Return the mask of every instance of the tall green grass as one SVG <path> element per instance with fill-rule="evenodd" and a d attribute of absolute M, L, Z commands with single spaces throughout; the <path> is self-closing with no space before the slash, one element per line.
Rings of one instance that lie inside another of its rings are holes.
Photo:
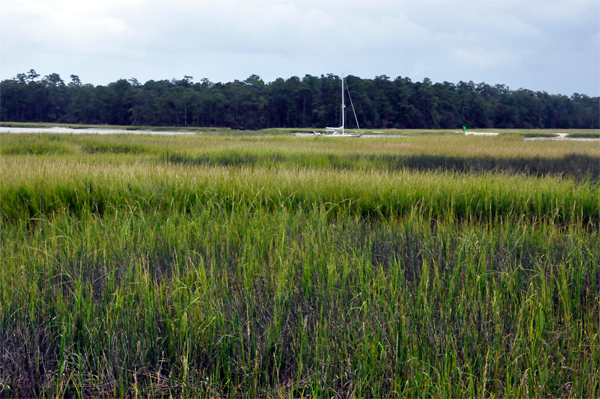
<path fill-rule="evenodd" d="M 480 172 L 490 172 L 526 174 L 540 177 L 546 175 L 584 177 L 596 180 L 600 179 L 600 163 L 596 157 L 582 154 L 571 154 L 558 158 L 535 157 L 531 158 L 499 158 L 487 156 L 453 156 L 422 154 L 339 154 L 309 154 L 275 151 L 215 151 L 194 155 L 175 153 L 164 153 L 165 162 L 190 165 L 227 166 L 239 166 L 250 167 L 255 166 L 274 167 L 295 165 L 299 167 L 337 169 L 382 170 L 395 171 L 407 169 L 425 171 Z"/>
<path fill-rule="evenodd" d="M 0 134 L 0 154 L 27 154 L 27 152 L 19 152 L 18 146 L 24 144 L 35 144 L 41 146 L 51 143 L 58 143 L 69 146 L 77 153 L 90 153 L 84 149 L 101 145 L 106 148 L 115 147 L 114 154 L 122 144 L 145 149 L 136 154 L 145 154 L 147 158 L 155 154 L 171 153 L 192 157 L 216 153 L 245 153 L 254 152 L 258 156 L 267 153 L 280 153 L 284 155 L 297 155 L 306 157 L 324 155 L 342 156 L 357 155 L 371 156 L 386 155 L 427 155 L 460 158 L 483 157 L 501 159 L 528 159 L 541 158 L 552 159 L 574 154 L 600 157 L 600 147 L 596 143 L 572 141 L 555 142 L 551 141 L 524 141 L 522 136 L 516 134 L 487 137 L 466 136 L 457 134 L 438 135 L 434 137 L 430 135 L 413 134 L 407 137 L 385 138 L 367 138 L 350 140 L 321 137 L 312 138 L 285 136 L 240 136 L 196 135 L 174 136 L 136 135 L 51 134 Z M 47 154 L 54 153 L 48 149 Z"/>
<path fill-rule="evenodd" d="M 597 397 L 600 391 L 600 198 L 597 181 L 581 177 L 548 176 L 536 178 L 523 174 L 394 170 L 356 166 L 344 169 L 291 162 L 234 166 L 167 163 L 144 136 L 126 143 L 150 149 L 141 153 L 84 152 L 67 155 L 4 155 L 1 160 L 0 201 L 0 394 L 9 397 L 222 397 L 226 396 L 269 397 L 452 397 L 475 396 L 512 397 Z M 288 141 L 250 141 L 245 151 L 259 158 L 264 151 L 296 156 Z M 349 147 L 325 149 L 341 156 Z M 190 148 L 187 153 L 196 158 L 202 150 Z M 226 140 L 221 146 L 240 145 Z"/>
<path fill-rule="evenodd" d="M 15 178 L 1 182 L 2 197 L 0 201 L 2 216 L 6 221 L 43 217 L 64 211 L 77 215 L 89 211 L 101 216 L 117 208 L 134 209 L 145 212 L 158 209 L 167 213 L 177 212 L 186 213 L 203 208 L 209 201 L 216 201 L 227 211 L 248 208 L 303 210 L 309 211 L 319 206 L 327 206 L 331 216 L 346 212 L 371 218 L 396 216 L 400 217 L 414 213 L 436 220 L 492 222 L 525 218 L 534 221 L 546 220 L 555 223 L 597 223 L 600 219 L 600 205 L 598 199 L 598 185 L 591 181 L 579 181 L 557 178 L 533 179 L 525 177 L 492 174 L 478 175 L 463 175 L 456 173 L 429 173 L 370 171 L 343 171 L 310 169 L 226 168 L 161 165 L 150 166 L 143 164 L 119 166 L 58 162 L 38 162 L 35 169 L 25 166 L 29 161 L 17 162 L 4 166 L 4 173 Z"/>
<path fill-rule="evenodd" d="M 369 223 L 352 216 L 329 220 L 326 206 L 309 212 L 250 208 L 225 213 L 219 203 L 210 203 L 201 211 L 185 214 L 136 213 L 125 209 L 100 219 L 89 212 L 76 218 L 66 212 L 52 219 L 3 230 L 2 266 L 2 376 L 8 396 L 48 395 L 87 396 L 123 396 L 141 392 L 145 394 L 277 396 L 278 391 L 293 396 L 487 396 L 595 396 L 598 391 L 599 244 L 599 235 L 573 225 L 564 233 L 559 226 L 545 224 L 535 227 L 523 220 L 489 226 L 449 223 L 432 224 L 418 216 Z"/>

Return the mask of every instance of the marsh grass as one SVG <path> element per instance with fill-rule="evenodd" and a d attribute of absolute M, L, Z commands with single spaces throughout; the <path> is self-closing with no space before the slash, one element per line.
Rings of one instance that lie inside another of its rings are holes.
<path fill-rule="evenodd" d="M 596 182 L 559 178 L 536 179 L 498 174 L 468 175 L 453 173 L 366 171 L 283 168 L 259 168 L 195 167 L 176 165 L 149 165 L 145 163 L 129 165 L 88 164 L 80 162 L 38 161 L 33 169 L 30 159 L 16 160 L 4 166 L 3 172 L 14 179 L 2 182 L 2 217 L 7 222 L 50 215 L 64 210 L 78 216 L 88 210 L 100 216 L 114 208 L 133 208 L 145 212 L 158 209 L 168 212 L 189 212 L 217 199 L 226 210 L 246 207 L 271 209 L 310 210 L 315 206 L 328 205 L 331 216 L 346 212 L 370 218 L 387 217 L 401 217 L 415 212 L 436 220 L 445 218 L 478 222 L 527 217 L 532 220 L 543 220 L 565 223 L 598 223 L 600 216 Z"/>
<path fill-rule="evenodd" d="M 166 162 L 193 165 L 222 166 L 241 166 L 248 167 L 259 166 L 276 167 L 280 165 L 316 168 L 400 171 L 405 170 L 467 172 L 502 172 L 514 174 L 526 174 L 535 176 L 556 175 L 582 177 L 596 180 L 600 179 L 600 163 L 597 158 L 583 154 L 572 154 L 557 158 L 536 157 L 530 158 L 501 158 L 489 156 L 471 157 L 422 154 L 395 155 L 391 154 L 299 154 L 295 153 L 243 151 L 220 151 L 200 154 L 195 156 L 178 153 L 165 153 L 163 156 Z"/>
<path fill-rule="evenodd" d="M 588 132 L 573 132 L 568 134 L 568 137 L 573 138 L 600 138 L 600 132 L 596 131 L 592 131 Z"/>
<path fill-rule="evenodd" d="M 126 137 L 68 138 L 55 141 L 78 149 L 70 155 L 3 155 L 1 159 L 0 204 L 0 393 L 8 397 L 258 397 L 467 397 L 597 397 L 600 390 L 600 200 L 597 181 L 584 176 L 531 176 L 523 173 L 396 169 L 349 157 L 349 167 L 318 165 L 316 160 L 359 154 L 422 150 L 424 142 L 362 144 L 270 138 L 181 138 Z M 254 164 L 164 161 L 165 145 L 170 152 L 215 160 L 234 151 L 256 157 Z M 558 151 L 543 143 L 521 151 L 559 161 L 575 147 L 592 156 L 594 150 L 569 145 Z M 81 151 L 92 144 L 111 148 L 128 144 L 145 152 Z M 511 151 L 512 139 L 497 139 L 499 159 Z M 430 148 L 430 154 L 451 153 L 454 139 Z M 465 154 L 494 152 L 466 145 Z M 268 160 L 275 153 L 281 160 Z"/>
<path fill-rule="evenodd" d="M 29 128 L 53 128 L 57 127 L 75 129 L 94 129 L 111 130 L 109 129 L 135 131 L 141 130 L 148 131 L 177 131 L 200 132 L 216 132 L 225 133 L 232 130 L 229 128 L 216 128 L 172 126 L 146 126 L 124 125 L 107 125 L 103 124 L 99 125 L 89 124 L 48 123 L 40 122 L 41 123 L 27 122 L 0 122 L 0 127 Z"/>
<path fill-rule="evenodd" d="M 443 168 L 461 171 L 471 168 L 477 170 L 523 171 L 538 168 L 557 174 L 564 168 L 567 174 L 583 176 L 588 172 L 597 173 L 598 162 L 588 162 L 600 158 L 600 146 L 595 143 L 571 141 L 567 142 L 523 141 L 522 136 L 516 134 L 494 137 L 477 137 L 454 134 L 439 135 L 434 139 L 426 135 L 415 134 L 409 137 L 356 139 L 348 140 L 323 137 L 307 138 L 284 136 L 247 136 L 191 135 L 182 136 L 63 134 L 0 134 L 0 154 L 11 155 L 43 154 L 74 155 L 97 154 L 131 154 L 140 155 L 135 159 L 155 162 L 157 157 L 188 163 L 209 163 L 218 158 L 215 163 L 238 162 L 271 162 L 280 158 L 283 164 L 292 164 L 311 167 L 315 163 L 327 158 L 344 163 L 349 167 L 399 168 L 416 166 L 425 170 L 432 161 L 435 166 L 428 169 Z M 83 157 L 88 162 L 96 162 L 99 158 L 92 159 Z M 30 147 L 40 148 L 36 151 L 29 151 Z M 109 162 L 119 162 L 116 158 Z M 241 159 L 228 161 L 236 157 Z"/>
<path fill-rule="evenodd" d="M 324 129 L 312 127 L 308 128 L 270 128 L 258 130 L 238 130 L 229 128 L 213 127 L 156 126 L 113 125 L 69 124 L 61 123 L 5 122 L 0 122 L 0 127 L 35 128 L 46 128 L 61 127 L 75 129 L 112 129 L 136 131 L 142 130 L 147 131 L 185 131 L 228 136 L 246 136 L 285 135 L 296 132 L 312 133 L 314 131 L 324 131 Z M 482 132 L 497 132 L 510 135 L 553 135 L 560 133 L 569 132 L 570 134 L 599 135 L 600 131 L 596 129 L 502 129 L 468 128 L 469 131 Z M 455 129 L 362 129 L 363 134 L 410 135 L 433 135 L 437 136 L 444 135 L 462 135 L 463 131 L 460 125 Z M 350 132 L 359 133 L 357 129 L 346 129 Z"/>

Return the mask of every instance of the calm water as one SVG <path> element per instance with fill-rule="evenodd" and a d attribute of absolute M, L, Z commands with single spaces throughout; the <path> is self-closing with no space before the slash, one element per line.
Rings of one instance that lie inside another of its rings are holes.
<path fill-rule="evenodd" d="M 91 129 L 75 129 L 63 127 L 42 128 L 16 127 L 0 127 L 0 133 L 13 133 L 17 134 L 22 133 L 42 133 L 65 134 L 142 134 L 165 135 L 196 134 L 196 132 L 178 131 L 160 131 L 138 130 L 107 129 L 89 128 Z"/>

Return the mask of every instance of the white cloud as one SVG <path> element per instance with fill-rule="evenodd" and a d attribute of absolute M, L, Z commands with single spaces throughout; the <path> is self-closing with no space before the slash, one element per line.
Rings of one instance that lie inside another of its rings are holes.
<path fill-rule="evenodd" d="M 391 76 L 408 76 L 417 81 L 429 76 L 433 81 L 474 80 L 569 94 L 575 91 L 596 95 L 600 92 L 598 36 L 600 29 L 600 3 L 596 0 L 484 0 L 476 1 L 320 0 L 97 0 L 90 2 L 67 0 L 21 0 L 0 6 L 0 35 L 2 39 L 1 78 L 8 78 L 33 67 L 41 73 L 79 74 L 83 79 L 98 84 L 134 76 L 141 80 L 180 77 L 186 74 L 218 81 L 243 79 L 254 72 L 267 80 L 304 74 L 345 73 L 368 77 L 384 74 Z"/>

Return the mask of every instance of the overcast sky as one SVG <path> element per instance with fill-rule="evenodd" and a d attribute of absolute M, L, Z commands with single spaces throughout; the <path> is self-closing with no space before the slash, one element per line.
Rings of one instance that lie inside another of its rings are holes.
<path fill-rule="evenodd" d="M 345 73 L 369 79 L 379 75 L 410 77 L 415 82 L 427 77 L 434 82 L 472 81 L 507 85 L 512 89 L 524 88 L 570 95 L 577 92 L 598 97 L 600 93 L 600 0 L 432 0 L 143 0 L 0 0 L 0 80 L 34 69 L 43 76 L 55 72 L 68 82 L 71 74 L 77 74 L 84 83 L 105 84 L 123 78 L 137 78 L 140 82 L 193 76 L 196 82 L 205 77 L 214 82 L 227 82 L 257 74 L 267 82 L 282 77 Z"/>

